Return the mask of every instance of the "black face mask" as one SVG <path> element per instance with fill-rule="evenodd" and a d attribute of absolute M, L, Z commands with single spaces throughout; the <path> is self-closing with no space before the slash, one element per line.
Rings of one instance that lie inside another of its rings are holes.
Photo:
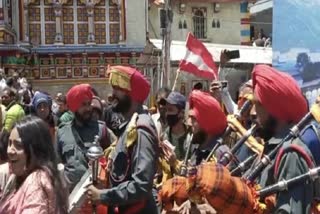
<path fill-rule="evenodd" d="M 190 143 L 195 144 L 200 144 L 200 145 L 204 143 L 207 137 L 207 133 L 206 135 L 205 131 L 201 130 L 199 131 L 198 132 L 193 134 L 192 142 Z"/>
<path fill-rule="evenodd" d="M 113 106 L 112 108 L 114 112 L 120 113 L 123 114 L 128 112 L 130 108 L 132 103 L 131 104 L 131 100 L 130 96 L 127 95 L 125 96 L 121 99 L 114 98 L 118 100 L 118 103 L 114 105 Z"/>
<path fill-rule="evenodd" d="M 167 115 L 166 118 L 168 126 L 171 127 L 175 126 L 179 121 L 180 120 L 179 115 L 179 113 L 178 113 L 174 115 Z"/>

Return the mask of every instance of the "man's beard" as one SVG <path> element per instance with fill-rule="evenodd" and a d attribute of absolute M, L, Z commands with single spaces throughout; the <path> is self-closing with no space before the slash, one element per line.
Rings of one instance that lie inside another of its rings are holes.
<path fill-rule="evenodd" d="M 85 112 L 85 114 L 84 112 L 85 116 L 80 114 L 77 112 L 75 112 L 75 118 L 80 122 L 83 124 L 85 124 L 89 122 L 90 120 L 91 122 L 92 111 L 88 112 Z"/>
<path fill-rule="evenodd" d="M 124 114 L 128 112 L 131 106 L 132 102 L 130 96 L 126 95 L 122 98 L 119 98 L 115 97 L 114 100 L 114 102 L 112 106 L 113 111 L 119 113 Z"/>
<path fill-rule="evenodd" d="M 201 130 L 193 134 L 193 137 L 191 143 L 193 144 L 197 144 L 201 145 L 202 144 L 206 141 L 207 137 L 207 135 L 205 131 Z"/>
<path fill-rule="evenodd" d="M 271 117 L 268 118 L 268 119 L 263 126 L 263 127 L 258 129 L 257 131 L 257 135 L 262 138 L 266 141 L 270 140 L 275 134 L 275 130 L 277 125 L 277 120 L 275 118 Z"/>

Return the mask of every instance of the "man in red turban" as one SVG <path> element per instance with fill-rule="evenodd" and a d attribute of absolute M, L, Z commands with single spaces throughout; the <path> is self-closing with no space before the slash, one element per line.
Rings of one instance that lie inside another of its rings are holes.
<path fill-rule="evenodd" d="M 110 75 L 110 83 L 113 88 L 113 110 L 120 113 L 124 114 L 130 111 L 130 107 L 142 105 L 147 98 L 149 94 L 150 90 L 150 84 L 142 74 L 141 72 L 133 68 L 124 66 L 114 66 L 109 69 Z M 127 115 L 122 115 L 125 117 Z"/>
<path fill-rule="evenodd" d="M 208 93 L 197 90 L 193 90 L 190 95 L 189 100 L 190 107 L 189 114 L 189 123 L 191 123 L 193 135 L 192 143 L 200 145 L 193 153 L 191 160 L 195 166 L 196 165 L 200 164 L 202 160 L 205 160 L 214 146 L 218 143 L 219 138 L 224 132 L 227 126 L 227 120 L 225 115 L 221 108 L 219 102 Z M 228 148 L 224 145 L 218 148 L 215 154 L 215 158 L 219 159 L 223 153 L 228 151 Z"/>
<path fill-rule="evenodd" d="M 191 157 L 189 162 L 189 166 L 197 166 L 207 159 L 207 158 L 217 143 L 221 143 L 221 136 L 224 132 L 227 126 L 227 119 L 218 101 L 208 93 L 198 90 L 193 90 L 189 97 L 189 103 L 190 107 L 189 112 L 188 122 L 192 129 L 193 137 L 190 143 L 192 144 L 191 150 Z M 165 182 L 162 187 L 159 196 L 166 209 L 172 209 L 171 202 L 174 201 L 180 207 L 173 210 L 190 209 L 190 200 L 187 200 L 190 196 L 186 190 L 188 189 L 187 181 L 190 176 L 188 172 L 188 178 L 177 176 Z M 216 159 L 220 159 L 224 152 L 228 152 L 228 147 L 224 145 L 220 145 L 214 154 Z M 196 207 L 199 210 L 208 209 L 213 210 L 210 204 L 203 204 Z M 214 211 L 209 213 L 215 213 Z"/>
<path fill-rule="evenodd" d="M 91 185 L 87 190 L 87 194 L 90 199 L 94 201 L 98 201 L 108 206 L 112 214 L 115 209 L 120 213 L 141 214 L 157 213 L 157 209 L 154 197 L 152 195 L 153 179 L 156 171 L 158 160 L 158 135 L 154 124 L 147 112 L 143 110 L 142 105 L 148 96 L 150 87 L 148 82 L 141 72 L 131 67 L 119 66 L 110 67 L 110 83 L 113 89 L 113 95 L 114 99 L 112 104 L 114 111 L 122 114 L 126 120 L 121 126 L 122 128 L 114 151 L 109 157 L 108 165 L 109 172 L 110 188 L 102 190 L 100 190 Z"/>
<path fill-rule="evenodd" d="M 277 71 L 276 69 L 266 65 L 255 65 L 252 75 L 254 94 L 253 100 L 254 104 L 253 113 L 255 113 L 257 118 L 257 122 L 261 125 L 262 129 L 260 133 L 265 142 L 263 155 L 266 155 L 276 147 L 289 132 L 289 128 L 293 125 L 299 122 L 308 111 L 307 102 L 296 82 L 292 77 L 285 73 Z M 256 180 L 262 188 L 280 181 L 289 179 L 308 172 L 309 168 L 314 167 L 314 162 L 310 151 L 300 138 L 291 139 L 284 143 L 278 152 L 276 158 L 272 159 L 270 164 L 265 168 Z M 318 181 L 313 181 L 290 188 L 276 195 L 276 201 L 272 213 L 310 213 L 312 200 L 315 196 L 316 185 L 320 185 Z M 258 159 L 252 167 L 253 169 L 259 160 Z"/>
<path fill-rule="evenodd" d="M 66 100 L 69 110 L 73 112 L 74 118 L 71 122 L 60 124 L 59 129 L 57 132 L 57 142 L 58 152 L 64 165 L 64 174 L 69 186 L 70 193 L 74 187 L 79 181 L 88 168 L 86 153 L 97 135 L 100 137 L 100 145 L 105 149 L 113 140 L 108 132 L 104 122 L 92 120 L 92 108 L 91 103 L 93 95 L 91 86 L 87 84 L 80 84 L 72 87 L 67 93 Z"/>

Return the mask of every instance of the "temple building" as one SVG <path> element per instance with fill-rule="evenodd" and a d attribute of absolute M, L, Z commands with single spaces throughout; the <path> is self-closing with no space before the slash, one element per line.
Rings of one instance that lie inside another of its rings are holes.
<path fill-rule="evenodd" d="M 146 39 L 146 22 L 147 6 L 145 0 L 18 0 L 0 0 L 0 66 L 8 76 L 15 71 L 27 75 L 35 87 L 53 93 L 66 90 L 74 84 L 82 82 L 90 83 L 105 95 L 107 94 L 105 73 L 108 65 L 120 64 L 127 65 L 134 65 L 145 47 Z"/>

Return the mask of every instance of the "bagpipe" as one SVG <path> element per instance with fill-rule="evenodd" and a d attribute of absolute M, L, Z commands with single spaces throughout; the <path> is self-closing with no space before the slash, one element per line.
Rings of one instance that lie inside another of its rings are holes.
<path fill-rule="evenodd" d="M 188 166 L 188 162 L 191 146 L 191 142 L 189 143 L 187 152 L 182 165 L 180 176 L 176 176 L 164 183 L 159 193 L 159 198 L 165 210 L 170 210 L 173 208 L 174 202 L 179 206 L 185 201 L 190 200 L 198 205 L 205 201 L 215 209 L 219 213 L 233 213 L 237 212 L 244 213 L 259 213 L 259 204 L 256 199 L 256 192 L 254 188 L 245 184 L 240 178 L 232 177 L 229 170 L 225 166 L 233 159 L 235 154 L 241 146 L 245 143 L 257 154 L 261 154 L 263 149 L 263 145 L 259 144 L 252 136 L 257 129 L 257 125 L 253 125 L 249 130 L 245 129 L 238 120 L 244 112 L 248 110 L 251 105 L 251 101 L 248 100 L 243 106 L 237 115 L 230 116 L 228 120 L 229 124 L 221 138 L 222 139 L 231 134 L 234 130 L 240 138 L 234 145 L 230 152 L 223 155 L 221 159 L 217 161 L 210 161 L 215 151 L 222 143 L 221 139 L 207 157 L 206 161 L 198 166 Z"/>
<path fill-rule="evenodd" d="M 196 204 L 201 204 L 206 203 L 215 209 L 217 213 L 232 214 L 236 213 L 257 214 L 263 213 L 263 207 L 260 205 L 255 187 L 246 184 L 241 178 L 232 176 L 227 168 L 220 164 L 212 162 L 207 162 L 201 164 L 195 168 L 188 168 L 188 173 L 187 177 L 177 176 L 169 180 L 163 185 L 161 190 L 159 193 L 159 199 L 163 206 L 164 210 L 169 211 L 173 209 L 175 205 L 180 206 L 186 201 L 189 200 Z"/>
<path fill-rule="evenodd" d="M 174 206 L 174 202 L 178 207 L 188 200 L 197 204 L 206 203 L 215 209 L 217 213 L 230 214 L 238 213 L 255 214 L 259 214 L 270 213 L 274 206 L 274 194 L 284 191 L 306 182 L 312 182 L 320 177 L 320 167 L 311 169 L 306 173 L 290 179 L 280 181 L 273 185 L 261 189 L 257 186 L 249 184 L 242 178 L 232 176 L 226 168 L 220 164 L 211 162 L 199 165 L 196 169 L 192 169 L 187 178 L 183 177 L 176 177 L 168 181 L 163 187 L 159 196 L 165 210 L 171 210 Z M 319 203 L 312 203 L 312 214 L 320 214 Z M 266 197 L 271 197 L 266 200 L 265 201 Z"/>
<path fill-rule="evenodd" d="M 308 181 L 312 181 L 319 177 L 320 169 L 315 167 L 308 172 L 286 181 L 281 181 L 271 186 L 261 189 L 253 182 L 262 171 L 276 156 L 281 146 L 287 141 L 299 136 L 300 131 L 313 119 L 320 122 L 320 106 L 316 103 L 300 122 L 291 128 L 290 131 L 277 147 L 267 155 L 263 156 L 261 160 L 253 170 L 249 174 L 249 176 L 240 178 L 231 176 L 237 171 L 248 168 L 257 157 L 259 153 L 255 153 L 249 157 L 231 172 L 223 165 L 230 160 L 230 155 L 225 155 L 218 163 L 212 162 L 205 162 L 196 167 L 192 167 L 188 170 L 187 177 L 177 176 L 165 183 L 159 195 L 160 200 L 163 204 L 165 210 L 172 209 L 174 202 L 179 206 L 185 201 L 189 200 L 195 203 L 207 203 L 215 209 L 219 213 L 229 214 L 238 212 L 239 213 L 257 214 L 270 213 L 269 206 L 271 202 L 266 202 L 266 198 L 271 195 L 280 191 L 286 190 L 293 187 L 298 184 Z M 235 148 L 231 149 L 232 154 L 247 137 L 250 130 L 235 144 Z M 317 210 L 313 209 L 313 213 L 319 213 Z"/>

